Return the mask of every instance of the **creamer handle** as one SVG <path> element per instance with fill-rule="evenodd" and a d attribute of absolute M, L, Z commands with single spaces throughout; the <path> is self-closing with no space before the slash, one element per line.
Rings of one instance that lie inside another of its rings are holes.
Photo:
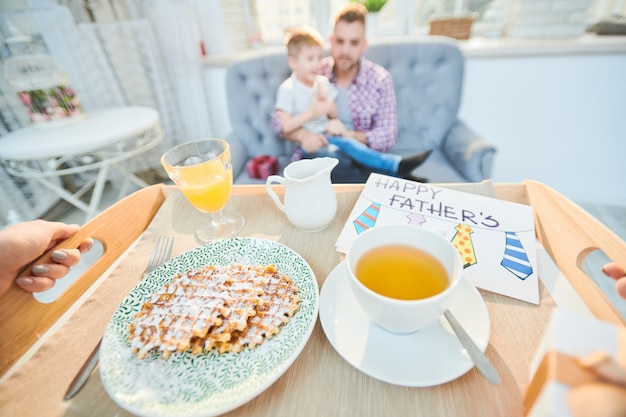
<path fill-rule="evenodd" d="M 271 186 L 273 183 L 277 183 L 281 185 L 286 189 L 286 180 L 282 177 L 278 175 L 270 175 L 266 181 L 266 189 L 268 193 L 278 208 L 283 212 L 285 212 L 285 206 L 281 201 L 279 197 L 275 192 Z"/>

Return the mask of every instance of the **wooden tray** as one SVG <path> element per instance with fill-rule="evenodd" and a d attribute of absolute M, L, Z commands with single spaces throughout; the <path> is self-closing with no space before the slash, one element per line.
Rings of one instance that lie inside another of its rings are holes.
<path fill-rule="evenodd" d="M 169 193 L 176 189 L 172 186 L 154 185 L 136 192 L 112 206 L 84 225 L 76 235 L 52 249 L 36 262 L 46 262 L 54 249 L 77 247 L 84 238 L 89 236 L 102 241 L 104 248 L 103 255 L 54 303 L 42 304 L 15 285 L 0 299 L 0 350 L 1 354 L 0 377 L 33 345 L 39 336 L 47 331 L 79 298 L 109 266 L 113 264 L 145 230 Z M 626 321 L 597 286 L 580 268 L 586 255 L 596 249 L 601 249 L 612 259 L 626 267 L 626 243 L 615 234 L 561 194 L 538 182 L 524 180 L 524 184 L 494 184 L 497 196 L 503 200 L 532 205 L 535 210 L 537 237 L 583 301 L 597 318 L 624 326 Z M 245 185 L 234 187 L 233 194 L 265 194 L 265 185 Z M 336 192 L 357 191 L 363 187 L 359 185 L 335 185 Z"/>

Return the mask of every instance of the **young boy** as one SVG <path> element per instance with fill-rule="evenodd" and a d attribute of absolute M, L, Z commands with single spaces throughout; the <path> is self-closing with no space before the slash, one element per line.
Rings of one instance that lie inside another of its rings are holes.
<path fill-rule="evenodd" d="M 335 100 L 338 94 L 336 88 L 330 84 L 327 78 L 319 74 L 323 57 L 323 40 L 320 34 L 311 27 L 303 26 L 290 31 L 287 40 L 288 63 L 293 75 L 279 86 L 275 107 L 278 112 L 283 132 L 287 134 L 302 127 L 312 132 L 325 134 L 329 146 L 336 146 L 355 161 L 372 169 L 384 173 L 422 181 L 424 180 L 410 175 L 411 171 L 423 163 L 433 150 L 428 150 L 424 152 L 406 157 L 387 153 L 381 153 L 354 139 L 340 136 L 331 133 L 346 131 L 345 127 L 338 118 L 338 110 Z"/>

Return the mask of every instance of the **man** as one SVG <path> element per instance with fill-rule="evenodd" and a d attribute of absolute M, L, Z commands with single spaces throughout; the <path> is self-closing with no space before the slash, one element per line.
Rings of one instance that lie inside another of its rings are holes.
<path fill-rule="evenodd" d="M 321 71 L 338 89 L 337 104 L 338 118 L 331 121 L 326 130 L 327 135 L 352 138 L 379 152 L 387 152 L 395 143 L 397 133 L 396 102 L 391 76 L 387 70 L 363 57 L 367 47 L 365 36 L 365 20 L 367 12 L 362 4 L 351 2 L 342 7 L 335 16 L 333 32 L 330 36 L 331 56 L 324 59 Z M 325 156 L 330 156 L 339 159 L 339 163 L 332 173 L 332 179 L 334 183 L 364 182 L 370 174 L 370 169 L 354 162 L 350 157 L 335 146 L 329 144 L 324 134 L 311 132 L 301 128 L 291 132 L 283 132 L 279 115 L 276 110 L 272 115 L 271 121 L 274 131 L 297 144 L 292 160 Z M 429 152 L 425 152 L 423 160 L 428 156 Z"/>

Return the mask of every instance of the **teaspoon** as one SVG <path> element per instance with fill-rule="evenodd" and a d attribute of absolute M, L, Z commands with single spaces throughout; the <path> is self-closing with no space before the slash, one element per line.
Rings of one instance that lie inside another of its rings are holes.
<path fill-rule="evenodd" d="M 489 382 L 493 384 L 499 384 L 501 381 L 499 374 L 493 365 L 487 357 L 478 347 L 465 330 L 449 310 L 445 310 L 444 315 L 450 325 L 461 343 L 480 372 L 487 380 Z"/>

